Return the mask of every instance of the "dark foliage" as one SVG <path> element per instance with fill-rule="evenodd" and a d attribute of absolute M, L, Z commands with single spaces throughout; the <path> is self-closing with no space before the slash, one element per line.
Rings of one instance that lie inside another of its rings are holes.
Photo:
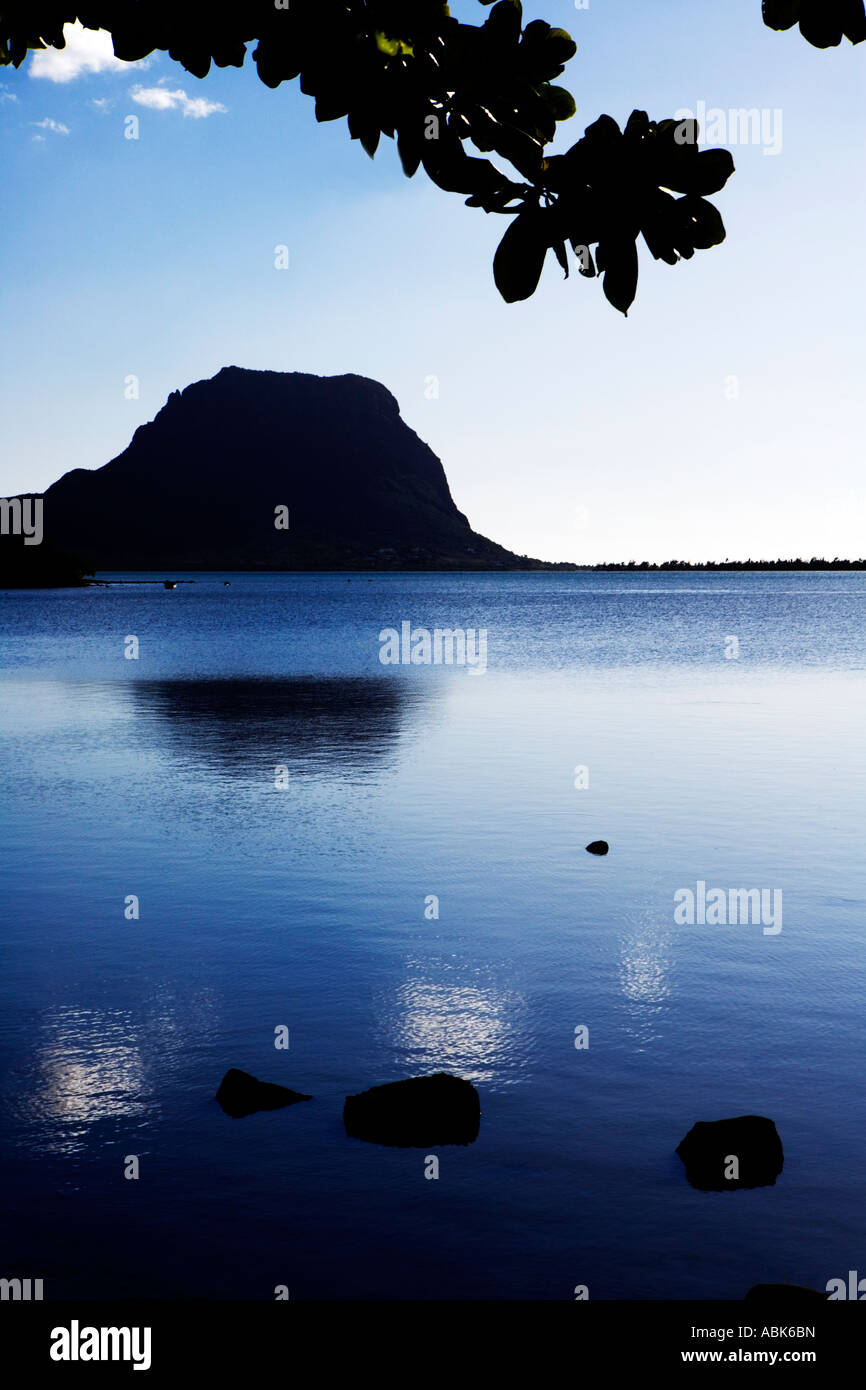
<path fill-rule="evenodd" d="M 802 36 L 816 47 L 826 48 L 840 45 L 844 36 L 854 45 L 866 40 L 866 7 L 863 0 L 762 0 L 762 10 L 765 25 L 775 30 L 788 30 L 798 23 Z"/>
<path fill-rule="evenodd" d="M 635 111 L 623 131 L 610 116 L 602 116 L 564 155 L 546 155 L 559 124 L 576 114 L 574 97 L 556 82 L 577 47 L 568 33 L 539 19 L 524 25 L 520 0 L 498 0 L 481 25 L 460 23 L 441 0 L 296 0 L 280 8 L 271 0 L 223 8 L 161 0 L 104 0 L 33 3 L 29 0 L 0 0 L 0 63 L 20 65 L 31 48 L 64 47 L 63 26 L 78 19 L 87 27 L 109 30 L 117 57 L 133 62 L 161 49 L 199 79 L 216 66 L 242 66 L 250 43 L 260 79 L 271 88 L 298 78 L 302 91 L 313 98 L 318 121 L 347 118 L 350 133 L 372 157 L 383 134 L 395 140 L 405 174 L 422 169 L 440 188 L 463 195 L 469 206 L 513 217 L 493 261 L 496 286 L 509 303 L 533 294 L 549 250 L 568 276 L 570 247 L 585 278 L 594 278 L 598 269 L 608 301 L 625 314 L 634 300 L 638 277 L 637 238 L 642 235 L 652 255 L 672 265 L 724 240 L 723 220 L 706 197 L 721 190 L 734 168 L 730 155 L 720 150 L 698 153 L 695 125 L 650 121 L 645 113 Z"/>

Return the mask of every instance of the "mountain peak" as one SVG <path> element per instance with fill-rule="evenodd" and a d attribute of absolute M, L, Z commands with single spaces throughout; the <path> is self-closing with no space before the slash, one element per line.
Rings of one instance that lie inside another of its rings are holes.
<path fill-rule="evenodd" d="M 45 492 L 45 531 L 53 542 L 84 557 L 95 569 L 154 569 L 515 568 L 536 567 L 475 533 L 454 503 L 441 462 L 401 418 L 397 401 L 382 383 L 356 374 L 328 376 L 230 366 L 172 393 L 153 420 L 137 429 L 128 448 L 101 468 L 69 472 Z M 279 509 L 289 514 L 288 529 L 275 524 Z"/>

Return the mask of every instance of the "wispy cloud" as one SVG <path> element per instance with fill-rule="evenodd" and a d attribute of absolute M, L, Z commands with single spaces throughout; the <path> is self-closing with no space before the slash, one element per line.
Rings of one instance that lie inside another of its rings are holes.
<path fill-rule="evenodd" d="M 112 108 L 115 104 L 114 99 L 102 97 L 104 98 L 92 98 L 90 104 L 96 109 L 101 112 L 105 112 Z"/>
<path fill-rule="evenodd" d="M 106 72 L 127 72 L 131 69 L 146 69 L 150 64 L 148 57 L 132 64 L 115 58 L 111 37 L 108 31 L 88 29 L 77 23 L 64 25 L 65 49 L 56 49 L 51 47 L 33 52 L 28 69 L 30 77 L 46 79 L 56 83 L 66 83 L 84 74 Z"/>
<path fill-rule="evenodd" d="M 17 102 L 18 98 L 16 94 L 10 91 L 0 89 L 0 103 L 5 102 Z"/>
<path fill-rule="evenodd" d="M 137 104 L 157 110 L 181 110 L 184 116 L 199 119 L 218 113 L 225 113 L 228 108 L 218 102 L 210 101 L 204 98 L 190 98 L 183 89 L 170 90 L 160 85 L 147 88 L 137 85 L 131 89 L 130 95 Z"/>
<path fill-rule="evenodd" d="M 69 127 L 62 123 L 47 117 L 42 120 L 37 122 L 33 122 L 34 125 L 42 129 L 49 130 L 57 134 L 69 135 L 70 131 Z"/>

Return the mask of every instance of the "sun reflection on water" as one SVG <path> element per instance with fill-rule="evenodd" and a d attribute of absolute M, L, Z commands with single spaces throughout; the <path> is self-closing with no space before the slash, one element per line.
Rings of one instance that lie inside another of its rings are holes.
<path fill-rule="evenodd" d="M 660 921 L 650 913 L 631 924 L 620 945 L 620 989 L 627 1002 L 630 1021 L 629 1030 L 641 1049 L 660 1037 L 657 1024 L 671 993 L 670 968 L 670 948 L 672 937 L 670 924 Z"/>
<path fill-rule="evenodd" d="M 82 1147 L 90 1127 L 98 1121 L 115 1118 L 130 1118 L 143 1115 L 148 1107 L 149 1088 L 140 1049 L 135 1039 L 131 1015 L 122 1010 L 101 1011 L 64 1008 L 46 1016 L 35 1055 L 35 1085 L 27 1103 L 28 1118 L 41 1129 L 40 1148 L 49 1153 L 71 1153 Z"/>
<path fill-rule="evenodd" d="M 18 1105 L 27 1130 L 26 1145 L 48 1155 L 80 1153 L 92 1141 L 95 1125 L 113 1121 L 151 1123 L 159 1109 L 154 1080 L 157 1069 L 162 1083 L 175 1071 L 192 1031 L 199 1038 L 214 1028 L 214 1002 L 207 990 L 184 999 L 160 986 L 141 1011 L 63 1007 L 45 1013 L 30 1064 L 30 1085 L 19 1094 Z"/>
<path fill-rule="evenodd" d="M 521 1017 L 524 1007 L 520 996 L 474 985 L 446 985 L 421 978 L 412 978 L 401 986 L 386 1009 L 384 1026 L 391 1044 L 400 1055 L 400 1063 L 416 1073 L 432 1070 L 447 1070 L 476 1083 L 509 1079 L 520 1062 Z"/>

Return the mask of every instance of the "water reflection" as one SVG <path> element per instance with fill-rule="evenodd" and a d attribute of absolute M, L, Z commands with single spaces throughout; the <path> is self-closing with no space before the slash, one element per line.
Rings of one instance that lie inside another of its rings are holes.
<path fill-rule="evenodd" d="M 649 911 L 629 925 L 620 942 L 620 989 L 627 1002 L 630 1021 L 630 1030 L 640 1050 L 660 1037 L 657 1025 L 671 991 L 669 950 L 672 938 L 670 924 Z"/>
<path fill-rule="evenodd" d="M 406 1074 L 421 1074 L 434 1070 L 445 1070 L 477 1083 L 503 1079 L 503 1074 L 515 1070 L 519 1061 L 519 1044 L 524 1003 L 520 996 L 470 984 L 446 985 L 417 977 L 407 981 L 383 1008 L 384 1026 L 389 1042 L 400 1054 L 400 1066 L 408 1069 Z"/>
<path fill-rule="evenodd" d="M 27 1104 L 30 1119 L 42 1130 L 40 1148 L 46 1153 L 69 1154 L 83 1147 L 89 1128 L 100 1120 L 138 1117 L 146 1114 L 150 1094 L 145 1065 L 133 1031 L 132 1015 L 126 1011 L 65 1008 L 46 1016 L 35 1058 L 36 1082 Z"/>
<path fill-rule="evenodd" d="M 189 759 L 214 764 L 221 773 L 243 776 L 258 775 L 262 764 L 287 765 L 290 770 L 343 777 L 349 772 L 374 772 L 395 751 L 407 718 L 427 696 L 401 682 L 380 678 L 241 678 L 140 681 L 131 686 L 136 703 L 146 714 L 158 718 Z"/>
<path fill-rule="evenodd" d="M 211 991 L 198 991 L 187 997 L 161 986 L 141 1014 L 124 1009 L 58 1008 L 45 1015 L 29 1069 L 33 1082 L 17 1100 L 28 1133 L 26 1143 L 43 1153 L 67 1155 L 82 1151 L 91 1139 L 94 1126 L 105 1121 L 153 1121 L 158 1108 L 152 1077 L 158 1072 L 161 1088 L 182 1062 L 192 1037 L 199 1043 L 217 1028 L 216 1003 Z"/>

